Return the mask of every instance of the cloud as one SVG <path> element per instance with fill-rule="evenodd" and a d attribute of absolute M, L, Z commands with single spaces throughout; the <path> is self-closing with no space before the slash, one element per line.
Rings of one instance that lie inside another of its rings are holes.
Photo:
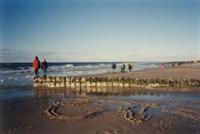
<path fill-rule="evenodd" d="M 128 57 L 127 58 L 133 61 L 183 61 L 188 60 L 186 61 L 191 60 L 196 60 L 200 59 L 200 56 L 198 55 L 182 55 L 184 54 L 180 55 L 182 54 L 172 55 L 162 55 L 150 54 L 146 55 L 138 54 L 130 54 L 126 56 Z"/>
<path fill-rule="evenodd" d="M 51 51 L 44 52 L 36 51 L 29 51 L 13 49 L 7 48 L 3 48 L 5 49 L 0 49 L 0 56 L 1 62 L 32 62 L 32 61 L 35 56 L 39 56 L 42 61 L 43 58 L 47 58 L 50 61 L 57 61 L 57 60 L 59 61 L 64 59 L 64 56 L 63 56 L 57 52 Z"/>
<path fill-rule="evenodd" d="M 76 51 L 64 51 L 60 52 L 54 51 L 43 51 L 31 50 L 33 51 L 27 50 L 20 50 L 16 49 L 4 48 L 5 49 L 0 49 L 0 56 L 1 62 L 32 62 L 35 56 L 38 56 L 40 60 L 47 59 L 47 61 L 54 62 L 67 62 L 84 61 L 88 61 L 89 58 L 85 57 L 85 56 L 80 54 L 80 52 Z M 94 61 L 96 60 L 94 59 L 93 59 Z"/>
<path fill-rule="evenodd" d="M 39 51 L 31 50 L 33 51 L 25 50 L 21 50 L 6 48 L 3 49 L 0 49 L 0 56 L 1 62 L 32 62 L 34 57 L 37 56 L 39 56 L 40 60 L 44 59 L 45 58 L 50 62 L 62 62 L 67 61 L 65 62 L 92 61 L 172 61 L 191 60 L 196 60 L 200 59 L 200 56 L 198 55 L 189 55 L 191 56 L 185 55 L 158 55 L 160 56 L 154 55 L 150 55 L 152 54 L 146 55 L 135 53 L 124 54 L 115 55 L 111 55 L 107 57 L 99 56 L 100 57 L 83 54 L 79 53 L 81 52 L 75 51 L 65 51 L 61 52 L 53 51 L 48 51 L 42 52 L 44 51 Z"/>
<path fill-rule="evenodd" d="M 130 58 L 131 57 L 140 57 L 142 55 L 136 54 L 129 54 L 126 56 Z"/>
<path fill-rule="evenodd" d="M 0 57 L 2 62 L 13 62 L 26 61 L 30 59 L 31 57 L 30 53 L 25 51 L 22 51 L 13 49 L 3 48 L 5 49 L 0 49 L 0 53 L 1 53 Z"/>
<path fill-rule="evenodd" d="M 158 56 L 154 58 L 154 59 L 162 61 L 177 61 L 192 60 L 198 60 L 199 58 L 199 56 L 197 55 L 172 55 L 170 56 Z"/>

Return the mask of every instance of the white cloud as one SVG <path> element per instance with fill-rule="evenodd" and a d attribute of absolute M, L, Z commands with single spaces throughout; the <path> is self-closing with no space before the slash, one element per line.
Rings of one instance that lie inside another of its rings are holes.
<path fill-rule="evenodd" d="M 80 54 L 80 52 L 72 51 L 61 52 L 51 51 L 46 51 L 46 52 L 31 50 L 33 51 L 28 51 L 6 48 L 2 49 L 0 49 L 0 56 L 1 62 L 32 62 L 35 56 L 38 56 L 42 61 L 45 57 L 47 60 L 47 61 L 56 62 L 78 62 L 83 61 L 81 62 L 88 61 L 92 61 L 96 62 L 101 61 L 146 61 L 172 61 L 191 60 L 198 60 L 200 59 L 199 55 L 189 55 L 191 56 L 185 55 L 161 55 L 161 53 L 158 57 L 157 54 L 151 55 L 152 54 L 145 55 L 137 53 L 130 54 L 132 53 L 126 54 L 109 54 L 109 56 L 106 56 L 100 53 L 96 55 L 94 53 L 88 54 L 90 53 L 84 54 Z"/>
<path fill-rule="evenodd" d="M 60 61 L 64 59 L 64 57 L 62 57 L 62 55 L 57 52 L 50 51 L 46 52 L 34 51 L 24 51 L 15 49 L 5 48 L 4 49 L 0 49 L 0 56 L 1 62 L 32 62 L 32 60 L 33 60 L 35 56 L 39 56 L 39 57 L 41 61 L 44 57 L 45 58 L 50 61 Z"/>

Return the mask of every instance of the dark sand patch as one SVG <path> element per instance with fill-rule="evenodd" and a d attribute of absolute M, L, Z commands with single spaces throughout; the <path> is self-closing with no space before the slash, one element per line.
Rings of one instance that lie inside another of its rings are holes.
<path fill-rule="evenodd" d="M 79 134 L 79 133 L 86 134 L 123 134 L 147 134 L 145 133 L 154 134 L 175 134 L 179 133 L 184 134 L 196 134 L 200 133 L 199 110 L 200 103 L 198 98 L 190 101 L 165 100 L 153 101 L 147 101 L 120 97 L 110 96 L 96 96 L 76 95 L 72 95 L 69 97 L 63 98 L 62 96 L 34 98 L 19 99 L 11 101 L 1 102 L 3 118 L 1 118 L 1 122 L 3 122 L 3 133 L 31 134 L 46 133 L 54 134 L 58 133 Z"/>

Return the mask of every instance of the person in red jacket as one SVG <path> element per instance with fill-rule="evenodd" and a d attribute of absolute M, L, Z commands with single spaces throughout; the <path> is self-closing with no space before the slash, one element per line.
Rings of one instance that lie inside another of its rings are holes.
<path fill-rule="evenodd" d="M 36 76 L 38 76 L 38 71 L 40 67 L 40 62 L 38 56 L 36 56 L 33 62 L 33 68 Z"/>

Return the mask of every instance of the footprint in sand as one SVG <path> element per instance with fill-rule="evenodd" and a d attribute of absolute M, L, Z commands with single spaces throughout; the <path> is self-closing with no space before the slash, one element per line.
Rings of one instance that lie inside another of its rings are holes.
<path fill-rule="evenodd" d="M 148 112 L 148 111 L 150 107 L 150 105 L 143 106 L 139 106 L 135 105 L 136 106 L 131 106 L 125 109 L 123 109 L 121 110 L 122 116 L 125 120 L 131 123 L 133 124 L 131 125 L 137 126 L 141 125 L 143 123 L 148 120 L 150 120 L 151 116 Z"/>
<path fill-rule="evenodd" d="M 62 116 L 62 114 L 57 111 L 60 107 L 63 107 L 63 103 L 60 102 L 62 101 L 56 100 L 53 102 L 53 106 L 45 111 L 45 112 L 49 117 L 51 119 L 57 118 L 61 118 Z"/>
<path fill-rule="evenodd" d="M 64 108 L 66 106 L 60 101 L 56 100 L 53 102 L 53 106 L 46 110 L 45 112 L 49 118 L 50 119 L 67 120 L 86 120 L 101 116 L 103 116 L 103 115 L 105 111 L 106 110 L 100 110 L 92 109 L 87 112 L 88 113 L 81 112 L 83 113 L 77 113 L 77 115 L 68 116 L 60 113 L 58 112 L 60 108 Z M 88 100 L 82 99 L 76 99 L 71 103 L 73 106 L 75 108 L 74 106 L 75 105 L 80 105 L 79 108 L 81 108 L 81 104 L 84 104 L 89 102 Z M 74 112 L 76 113 L 77 112 L 76 109 L 74 109 L 73 108 L 69 110 L 71 111 L 75 110 Z M 79 111 L 81 111 L 80 109 Z"/>

